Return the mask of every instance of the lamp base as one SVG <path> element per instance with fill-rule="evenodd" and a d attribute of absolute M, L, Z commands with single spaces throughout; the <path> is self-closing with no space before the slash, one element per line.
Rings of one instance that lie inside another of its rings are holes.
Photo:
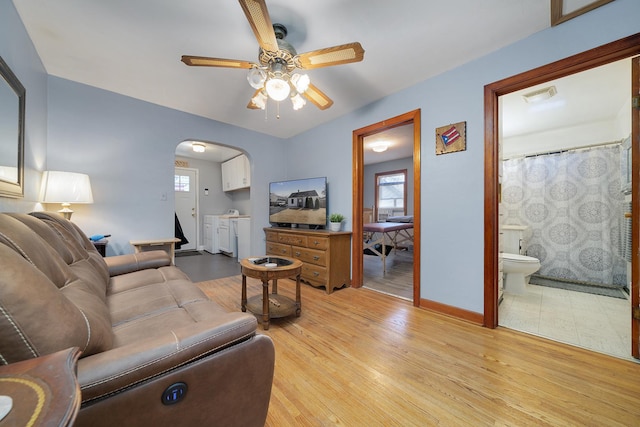
<path fill-rule="evenodd" d="M 63 203 L 62 206 L 63 207 L 62 209 L 58 211 L 65 219 L 70 220 L 72 215 L 74 211 L 71 209 L 70 208 L 70 204 L 68 203 Z"/>

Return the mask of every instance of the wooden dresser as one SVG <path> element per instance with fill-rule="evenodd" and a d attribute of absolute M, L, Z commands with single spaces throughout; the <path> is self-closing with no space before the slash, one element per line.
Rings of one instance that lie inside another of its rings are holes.
<path fill-rule="evenodd" d="M 266 255 L 279 255 L 298 259 L 303 262 L 301 280 L 313 286 L 318 287 L 324 286 L 328 294 L 346 285 L 350 287 L 351 232 L 333 232 L 325 230 L 313 230 L 269 227 L 264 229 L 266 237 Z"/>

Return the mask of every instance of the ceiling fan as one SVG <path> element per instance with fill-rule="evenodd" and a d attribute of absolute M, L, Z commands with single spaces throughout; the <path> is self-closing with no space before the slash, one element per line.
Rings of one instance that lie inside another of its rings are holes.
<path fill-rule="evenodd" d="M 256 91 L 246 107 L 250 109 L 265 109 L 267 100 L 270 98 L 276 101 L 282 101 L 289 97 L 295 110 L 302 108 L 306 103 L 305 99 L 310 101 L 322 110 L 329 108 L 334 103 L 331 99 L 311 83 L 308 75 L 295 72 L 297 68 L 305 70 L 362 61 L 364 56 L 364 50 L 359 42 L 355 42 L 298 54 L 294 48 L 284 40 L 288 32 L 284 25 L 271 23 L 265 0 L 238 0 L 252 28 L 260 47 L 257 63 L 241 60 L 185 55 L 180 60 L 188 66 L 201 66 L 249 69 L 247 78 L 250 84 Z"/>

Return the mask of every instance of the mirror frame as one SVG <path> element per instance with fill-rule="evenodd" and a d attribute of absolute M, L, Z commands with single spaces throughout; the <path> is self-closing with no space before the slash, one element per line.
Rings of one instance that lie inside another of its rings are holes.
<path fill-rule="evenodd" d="M 613 1 L 614 0 L 594 0 L 575 10 L 564 12 L 564 5 L 563 0 L 551 0 L 551 26 L 555 26 L 588 12 Z"/>
<path fill-rule="evenodd" d="M 18 99 L 18 112 L 19 116 L 18 123 L 18 140 L 16 141 L 18 145 L 18 157 L 17 161 L 18 171 L 18 183 L 0 180 L 0 197 L 20 198 L 24 197 L 24 142 L 25 120 L 25 105 L 26 91 L 24 87 L 2 58 L 0 56 L 0 75 L 13 90 L 16 94 Z"/>

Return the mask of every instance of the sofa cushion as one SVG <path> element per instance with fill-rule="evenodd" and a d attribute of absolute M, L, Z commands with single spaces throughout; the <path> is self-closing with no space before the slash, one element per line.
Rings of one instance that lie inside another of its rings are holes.
<path fill-rule="evenodd" d="M 63 258 L 64 250 L 56 251 L 55 247 L 66 245 L 56 234 L 48 235 L 41 229 L 46 236 L 46 240 L 29 227 L 30 219 L 14 215 L 0 214 L 0 271 L 2 271 L 0 287 L 0 305 L 3 324 L 9 329 L 3 330 L 9 336 L 2 340 L 0 353 L 18 357 L 14 361 L 37 356 L 75 346 L 82 350 L 83 356 L 110 349 L 113 343 L 110 317 L 106 303 L 106 285 L 100 273 L 96 273 L 85 258 L 71 265 L 67 265 L 68 258 Z"/>
<path fill-rule="evenodd" d="M 86 268 L 94 274 L 98 274 L 102 279 L 100 283 L 106 286 L 109 276 L 108 268 L 104 259 L 86 235 L 77 225 L 57 214 L 49 212 L 31 212 L 30 216 L 37 218 L 50 227 L 59 237 L 59 241 L 63 242 L 71 253 L 73 257 L 72 262 L 68 265 L 73 265 L 82 261 L 89 265 Z"/>
<path fill-rule="evenodd" d="M 82 249 L 68 231 L 57 226 L 55 222 L 46 222 L 30 215 L 24 214 L 6 214 L 6 216 L 20 221 L 44 240 L 48 246 L 58 253 L 59 257 L 46 256 L 43 262 L 38 262 L 36 266 L 48 276 L 61 269 L 58 265 L 52 270 L 52 264 L 61 261 L 70 267 L 64 270 L 66 275 L 63 280 L 54 280 L 55 284 L 60 288 L 67 285 L 69 281 L 79 278 L 85 281 L 87 285 L 92 287 L 94 293 L 105 301 L 106 289 L 108 278 L 106 264 L 102 260 L 102 266 L 90 256 L 88 252 Z M 0 219 L 0 229 L 7 233 L 7 227 L 3 226 L 1 217 Z M 19 238 L 23 245 L 29 244 L 30 240 Z M 32 244 L 42 247 L 41 240 L 36 240 Z"/>
<path fill-rule="evenodd" d="M 73 281 L 61 290 L 44 274 L 33 266 L 28 259 L 5 244 L 0 244 L 0 290 L 0 359 L 2 363 L 11 363 L 51 353 L 75 346 L 80 348 L 85 356 L 112 348 L 113 338 L 107 308 L 101 299 L 93 295 L 77 281 Z"/>

